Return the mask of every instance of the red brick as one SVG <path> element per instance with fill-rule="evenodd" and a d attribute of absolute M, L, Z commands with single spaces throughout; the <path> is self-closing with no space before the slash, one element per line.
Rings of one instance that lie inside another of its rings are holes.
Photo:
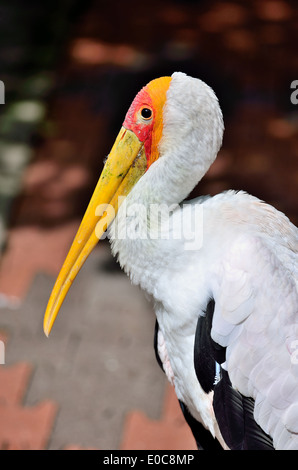
<path fill-rule="evenodd" d="M 79 223 L 80 222 L 72 222 L 59 227 L 47 230 L 32 226 L 12 229 L 9 235 L 9 245 L 1 261 L 0 280 L 0 290 L 1 294 L 13 299 L 19 298 L 20 299 L 24 298 L 33 279 L 37 272 L 45 272 L 50 274 L 57 275 L 66 255 Z"/>
<path fill-rule="evenodd" d="M 4 330 L 0 329 L 0 341 L 2 341 L 6 346 L 8 339 L 8 333 Z"/>
<path fill-rule="evenodd" d="M 62 449 L 65 450 L 98 450 L 98 449 L 90 447 L 83 447 L 79 445 L 75 444 L 71 444 L 66 446 Z"/>
<path fill-rule="evenodd" d="M 142 412 L 136 411 L 131 412 L 128 416 L 125 423 L 122 442 L 120 446 L 121 450 L 196 450 L 197 448 L 191 432 L 183 417 L 178 401 L 173 388 L 168 386 L 166 393 L 164 408 L 162 416 L 160 421 L 148 419 Z"/>
<path fill-rule="evenodd" d="M 2 406 L 6 405 L 20 404 L 25 394 L 32 369 L 30 365 L 26 363 L 18 363 L 9 367 L 4 365 L 0 366 L 0 405 Z"/>
<path fill-rule="evenodd" d="M 45 401 L 33 407 L 22 407 L 12 404 L 0 404 L 0 420 L 1 424 L 0 431 L 0 449 L 19 450 L 41 450 L 46 448 L 52 429 L 57 410 L 57 406 L 52 401 Z"/>

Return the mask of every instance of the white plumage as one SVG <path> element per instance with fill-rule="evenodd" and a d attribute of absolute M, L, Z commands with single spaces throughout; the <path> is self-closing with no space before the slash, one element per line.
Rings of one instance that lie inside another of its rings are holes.
<path fill-rule="evenodd" d="M 84 217 L 52 292 L 44 319 L 44 332 L 49 333 L 65 296 L 80 268 L 103 232 L 103 227 L 97 232 L 97 204 L 106 209 L 108 204 L 117 210 L 106 218 L 113 252 L 134 284 L 140 285 L 153 301 L 157 322 L 155 345 L 157 358 L 175 389 L 186 419 L 192 429 L 199 446 L 214 448 L 217 443 L 204 428 L 208 429 L 224 448 L 241 449 L 298 449 L 298 230 L 285 215 L 254 197 L 242 192 L 228 191 L 213 197 L 204 197 L 182 203 L 214 161 L 221 145 L 224 129 L 222 115 L 216 96 L 204 82 L 175 72 L 171 77 L 164 77 L 150 83 L 137 95 L 127 114 L 122 128 L 111 151 Z M 125 194 L 125 201 L 119 206 L 115 198 Z"/>
<path fill-rule="evenodd" d="M 298 366 L 293 359 L 293 350 L 298 334 L 298 298 L 297 287 L 298 231 L 286 216 L 254 197 L 242 192 L 229 191 L 210 198 L 197 199 L 175 210 L 172 216 L 184 227 L 195 218 L 195 205 L 202 205 L 203 225 L 195 228 L 203 237 L 202 245 L 195 250 L 185 250 L 186 239 L 173 239 L 170 234 L 168 239 L 113 238 L 113 229 L 133 231 L 143 225 L 145 232 L 150 222 L 142 212 L 136 212 L 127 218 L 127 208 L 139 203 L 148 207 L 153 203 L 179 204 L 203 176 L 215 158 L 221 144 L 223 127 L 220 109 L 215 95 L 205 83 L 175 72 L 167 96 L 167 101 L 164 112 L 164 131 L 160 147 L 160 157 L 133 188 L 126 200 L 125 211 L 122 206 L 110 231 L 113 252 L 134 283 L 140 285 L 152 297 L 159 326 L 171 367 L 166 367 L 168 377 L 173 380 L 178 398 L 185 404 L 192 415 L 209 429 L 213 435 L 222 440 L 212 408 L 212 392 L 205 394 L 198 381 L 193 364 L 194 338 L 198 317 L 204 314 L 209 298 L 215 299 L 215 308 L 211 333 L 212 339 L 228 350 L 223 368 L 227 370 L 234 388 L 255 400 L 255 419 L 265 432 L 273 438 L 274 446 L 279 449 L 298 449 Z"/>

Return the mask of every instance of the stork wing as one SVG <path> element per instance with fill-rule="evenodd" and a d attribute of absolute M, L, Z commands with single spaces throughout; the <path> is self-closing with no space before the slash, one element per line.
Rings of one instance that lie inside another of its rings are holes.
<path fill-rule="evenodd" d="M 245 236 L 235 241 L 219 264 L 213 280 L 213 299 L 207 306 L 206 315 L 198 320 L 195 342 L 195 367 L 198 379 L 206 392 L 214 390 L 213 407 L 220 429 L 227 444 L 231 449 L 248 448 L 253 449 L 272 448 L 271 437 L 275 449 L 298 449 L 298 304 L 297 281 L 297 237 L 290 248 L 285 243 L 274 250 L 264 237 Z M 215 369 L 216 363 L 221 365 Z"/>
<path fill-rule="evenodd" d="M 189 426 L 192 432 L 199 450 L 223 450 L 221 446 L 217 440 L 213 438 L 209 431 L 190 414 L 187 408 L 183 402 L 180 399 L 179 402 L 180 406 L 185 419 Z M 161 331 L 160 331 L 157 319 L 155 324 L 154 341 L 154 348 L 157 361 L 159 365 L 163 371 L 167 376 L 168 380 L 173 384 L 173 377 L 166 348 L 164 339 Z"/>

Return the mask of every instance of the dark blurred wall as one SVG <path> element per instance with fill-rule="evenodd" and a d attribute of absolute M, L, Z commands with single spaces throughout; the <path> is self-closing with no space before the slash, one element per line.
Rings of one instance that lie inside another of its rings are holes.
<path fill-rule="evenodd" d="M 5 84 L 5 104 L 0 107 L 0 251 L 5 242 L 6 225 L 9 221 L 12 203 L 22 187 L 22 177 L 24 170 L 34 154 L 34 147 L 39 135 L 40 127 L 44 121 L 47 110 L 47 101 L 52 90 L 58 64 L 63 61 L 68 37 L 73 24 L 80 16 L 89 3 L 78 0 L 67 0 L 45 1 L 29 0 L 25 2 L 13 0 L 2 0 L 0 4 L 0 78 Z"/>

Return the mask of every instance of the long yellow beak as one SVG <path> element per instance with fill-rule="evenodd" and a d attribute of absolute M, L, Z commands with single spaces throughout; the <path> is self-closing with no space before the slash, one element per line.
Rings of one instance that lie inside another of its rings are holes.
<path fill-rule="evenodd" d="M 123 199 L 130 191 L 134 185 L 145 172 L 147 167 L 147 162 L 143 144 L 133 132 L 122 127 L 112 148 L 77 233 L 59 274 L 50 297 L 44 317 L 44 332 L 48 336 L 68 291 L 80 269 L 95 246 L 107 228 L 116 216 L 119 205 Z"/>

